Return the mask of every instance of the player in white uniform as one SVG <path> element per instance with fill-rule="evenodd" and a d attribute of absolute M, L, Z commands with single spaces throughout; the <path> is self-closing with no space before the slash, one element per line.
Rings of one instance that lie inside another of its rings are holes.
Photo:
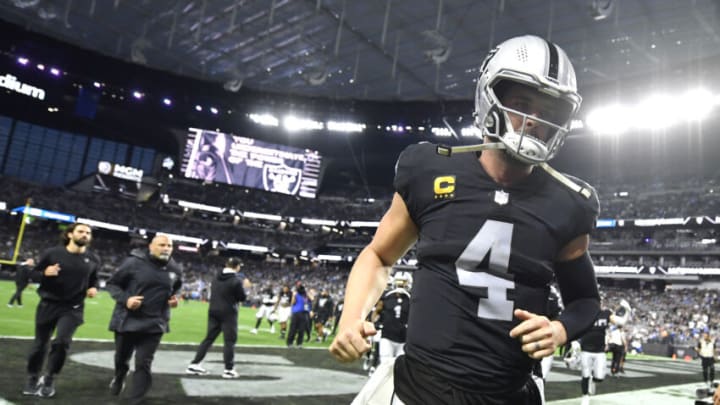
<path fill-rule="evenodd" d="M 254 328 L 249 333 L 257 334 L 258 330 L 263 318 L 266 318 L 270 326 L 270 333 L 275 333 L 274 323 L 277 317 L 274 311 L 274 305 L 277 301 L 277 297 L 274 296 L 272 288 L 268 287 L 263 292 L 261 295 L 261 304 L 256 313 L 256 323 Z"/>

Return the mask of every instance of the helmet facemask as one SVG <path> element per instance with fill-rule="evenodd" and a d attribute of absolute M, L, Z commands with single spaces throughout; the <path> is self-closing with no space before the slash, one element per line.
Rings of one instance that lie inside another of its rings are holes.
<path fill-rule="evenodd" d="M 542 93 L 540 89 L 509 80 L 499 80 L 484 90 L 492 106 L 483 120 L 481 129 L 484 135 L 495 139 L 503 143 L 507 152 L 521 162 L 532 165 L 545 162 L 553 158 L 562 145 L 569 130 L 570 118 L 574 109 L 571 103 L 561 97 L 556 97 Z M 542 99 L 546 113 L 541 114 L 531 110 L 536 107 L 529 105 L 531 99 Z M 525 95 L 518 98 L 511 95 L 509 101 L 507 95 L 511 87 L 516 89 L 521 88 Z M 512 125 L 513 117 L 516 125 Z M 503 101 L 510 102 L 507 106 Z"/>

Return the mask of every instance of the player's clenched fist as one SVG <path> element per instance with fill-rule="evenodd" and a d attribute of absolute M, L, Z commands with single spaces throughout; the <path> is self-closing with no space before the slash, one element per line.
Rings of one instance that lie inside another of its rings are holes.
<path fill-rule="evenodd" d="M 329 350 L 336 359 L 342 362 L 350 362 L 359 359 L 365 352 L 369 351 L 371 347 L 367 338 L 376 334 L 375 326 L 370 322 L 359 320 L 347 327 L 342 328 L 331 344 Z"/>

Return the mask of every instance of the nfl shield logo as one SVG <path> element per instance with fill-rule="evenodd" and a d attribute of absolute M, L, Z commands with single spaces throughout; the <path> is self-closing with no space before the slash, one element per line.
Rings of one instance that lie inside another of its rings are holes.
<path fill-rule="evenodd" d="M 499 205 L 505 205 L 508 203 L 509 199 L 509 193 L 505 192 L 501 190 L 496 190 L 495 193 L 494 198 L 494 202 L 498 204 Z"/>
<path fill-rule="evenodd" d="M 265 190 L 268 191 L 294 195 L 297 193 L 301 183 L 302 173 L 301 169 L 289 167 L 284 165 L 279 165 L 275 166 L 267 164 L 263 166 L 263 185 Z"/>

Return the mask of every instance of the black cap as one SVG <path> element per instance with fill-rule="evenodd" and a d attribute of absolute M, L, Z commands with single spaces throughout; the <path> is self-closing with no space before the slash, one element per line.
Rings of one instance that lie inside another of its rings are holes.
<path fill-rule="evenodd" d="M 225 266 L 229 268 L 235 268 L 239 266 L 242 267 L 244 262 L 240 259 L 236 257 L 230 257 L 226 262 Z"/>

